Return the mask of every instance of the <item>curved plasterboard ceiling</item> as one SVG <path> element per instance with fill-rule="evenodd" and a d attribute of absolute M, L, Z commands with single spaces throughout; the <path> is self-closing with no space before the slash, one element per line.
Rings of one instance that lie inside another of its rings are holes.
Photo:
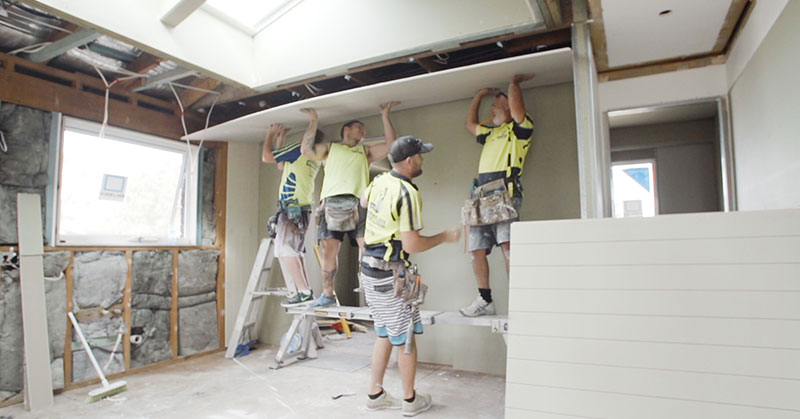
<path fill-rule="evenodd" d="M 417 76 L 335 93 L 287 104 L 244 116 L 189 135 L 183 138 L 198 140 L 262 142 L 270 123 L 282 123 L 300 132 L 308 123 L 307 115 L 300 112 L 300 108 L 311 107 L 318 111 L 321 126 L 356 118 L 379 114 L 379 104 L 394 100 L 403 101 L 394 110 L 407 109 L 469 98 L 481 87 L 495 87 L 506 91 L 511 75 L 534 72 L 537 76 L 521 86 L 526 88 L 572 82 L 572 51 L 568 47 L 556 50 L 516 57 Z"/>
<path fill-rule="evenodd" d="M 506 0 L 471 2 L 467 8 L 462 0 L 415 0 L 393 1 L 355 0 L 303 0 L 257 34 L 251 35 L 236 28 L 201 7 L 193 9 L 189 15 L 171 27 L 160 19 L 177 5 L 185 3 L 202 4 L 201 0 L 139 0 L 122 6 L 120 2 L 104 0 L 25 0 L 31 4 L 82 25 L 110 35 L 212 77 L 234 84 L 258 90 L 267 90 L 296 80 L 339 73 L 355 67 L 417 52 L 443 50 L 474 40 L 503 34 L 528 32 L 545 25 L 525 0 Z"/>
<path fill-rule="evenodd" d="M 612 68 L 708 53 L 714 48 L 733 0 L 707 0 L 689 1 L 659 0 L 636 1 L 626 0 L 602 0 L 602 12 L 605 29 L 608 65 Z"/>

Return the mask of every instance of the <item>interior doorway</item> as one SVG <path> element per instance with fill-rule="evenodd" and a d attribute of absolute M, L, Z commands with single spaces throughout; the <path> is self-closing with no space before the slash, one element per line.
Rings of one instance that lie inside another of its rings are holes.
<path fill-rule="evenodd" d="M 607 112 L 611 181 L 611 215 L 615 217 L 648 216 L 667 214 L 734 210 L 732 151 L 729 137 L 727 103 L 723 98 L 710 99 L 649 107 L 618 110 Z"/>

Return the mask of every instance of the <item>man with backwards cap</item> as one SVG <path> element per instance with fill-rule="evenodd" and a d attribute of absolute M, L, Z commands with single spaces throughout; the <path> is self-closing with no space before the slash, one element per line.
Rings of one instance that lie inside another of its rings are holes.
<path fill-rule="evenodd" d="M 413 416 L 431 407 L 431 396 L 414 391 L 414 383 L 417 361 L 416 344 L 412 345 L 411 354 L 406 354 L 403 349 L 398 349 L 398 364 L 401 374 L 404 400 L 400 401 L 387 393 L 382 384 L 393 346 L 404 347 L 408 338 L 407 333 L 412 317 L 414 322 L 413 333 L 422 334 L 422 326 L 418 308 L 410 306 L 403 299 L 395 297 L 393 289 L 394 275 L 392 268 L 403 269 L 411 265 L 408 259 L 409 254 L 422 252 L 446 242 L 459 241 L 461 228 L 455 227 L 432 236 L 423 236 L 419 232 L 423 228 L 421 194 L 412 179 L 422 174 L 423 154 L 431 151 L 434 146 L 411 136 L 403 136 L 390 145 L 389 155 L 392 171 L 378 175 L 362 194 L 361 205 L 367 207 L 365 242 L 365 253 L 361 263 L 361 285 L 364 290 L 366 301 L 371 310 L 377 337 L 373 351 L 370 384 L 367 402 L 367 409 L 402 409 L 405 416 Z"/>

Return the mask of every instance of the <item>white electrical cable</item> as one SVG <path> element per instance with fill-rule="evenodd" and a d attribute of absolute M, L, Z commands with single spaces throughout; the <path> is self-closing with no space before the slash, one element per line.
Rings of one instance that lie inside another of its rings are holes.
<path fill-rule="evenodd" d="M 112 71 L 116 71 L 123 74 L 130 74 L 130 76 L 126 77 L 119 78 L 114 80 L 110 83 L 108 83 L 104 75 L 100 69 L 94 64 L 93 67 L 99 75 L 101 79 L 106 87 L 105 91 L 104 112 L 103 120 L 101 128 L 99 135 L 100 138 L 104 138 L 105 131 L 108 125 L 108 112 L 110 88 L 118 82 L 126 80 L 136 78 L 145 77 L 147 76 L 126 71 L 110 70 Z"/>
<path fill-rule="evenodd" d="M 319 95 L 320 94 L 322 90 L 319 88 L 310 83 L 305 83 L 304 86 L 315 96 Z"/>
<path fill-rule="evenodd" d="M 15 55 L 22 52 L 29 53 L 34 53 L 40 51 L 52 43 L 50 42 L 42 42 L 40 43 L 34 44 L 17 49 L 12 51 L 7 54 L 11 55 Z"/>
<path fill-rule="evenodd" d="M 44 276 L 43 278 L 46 280 L 54 282 L 58 281 L 64 278 L 64 272 L 62 271 L 63 272 L 59 272 L 59 276 L 55 277 L 50 277 Z"/>
<path fill-rule="evenodd" d="M 181 99 L 174 87 L 176 86 L 188 89 L 200 91 L 215 95 L 212 103 L 207 114 L 204 131 L 207 130 L 214 107 L 221 93 L 191 86 L 182 85 L 177 83 L 169 82 L 169 86 L 177 101 L 181 112 L 181 121 L 185 136 L 188 136 L 188 131 L 186 127 L 184 109 Z M 193 155 L 191 151 L 191 145 L 190 140 L 186 139 L 187 148 L 190 159 L 190 163 L 189 167 L 193 175 L 194 173 L 194 161 L 197 156 Z M 204 140 L 204 137 L 201 137 L 198 147 L 198 156 Z"/>

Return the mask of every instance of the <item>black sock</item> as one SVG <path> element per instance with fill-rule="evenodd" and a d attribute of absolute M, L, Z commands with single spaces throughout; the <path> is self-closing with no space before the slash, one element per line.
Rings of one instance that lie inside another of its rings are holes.
<path fill-rule="evenodd" d="M 491 289 L 487 288 L 478 288 L 479 293 L 483 300 L 487 302 L 487 303 L 491 303 L 492 302 Z"/>
<path fill-rule="evenodd" d="M 405 401 L 410 403 L 414 402 L 416 394 L 415 390 L 414 393 L 411 398 L 405 399 L 404 399 Z"/>
<path fill-rule="evenodd" d="M 377 393 L 373 395 L 374 394 L 369 394 L 368 397 L 372 400 L 374 400 L 381 396 L 384 392 L 383 388 L 382 390 L 381 388 L 380 392 Z"/>

